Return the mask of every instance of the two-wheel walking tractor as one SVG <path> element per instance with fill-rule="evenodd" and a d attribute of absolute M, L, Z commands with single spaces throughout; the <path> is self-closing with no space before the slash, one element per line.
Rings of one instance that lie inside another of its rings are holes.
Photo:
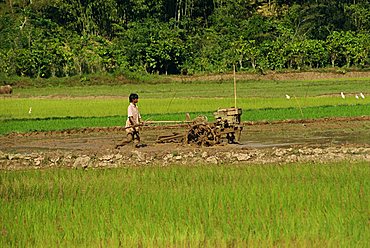
<path fill-rule="evenodd" d="M 222 140 L 227 140 L 228 144 L 238 143 L 240 140 L 241 134 L 243 127 L 241 123 L 242 108 L 227 108 L 225 109 L 220 109 L 214 112 L 215 122 L 208 122 L 207 118 L 201 116 L 196 118 L 192 121 L 188 122 L 188 126 L 185 133 L 174 133 L 170 135 L 166 135 L 158 136 L 156 143 L 167 143 L 172 142 L 188 144 L 195 144 L 201 146 L 212 146 L 218 144 L 220 144 Z"/>

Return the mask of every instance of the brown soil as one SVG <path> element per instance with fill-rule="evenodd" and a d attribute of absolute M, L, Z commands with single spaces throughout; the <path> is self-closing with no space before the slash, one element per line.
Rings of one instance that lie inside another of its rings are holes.
<path fill-rule="evenodd" d="M 370 71 L 353 71 L 347 72 L 337 71 L 334 69 L 329 71 L 321 72 L 316 71 L 306 72 L 278 72 L 270 71 L 265 74 L 247 73 L 236 73 L 236 80 L 313 80 L 328 79 L 351 78 L 363 78 L 370 77 Z M 190 81 L 217 81 L 232 80 L 234 76 L 233 73 L 226 73 L 222 74 L 197 75 L 187 76 L 174 76 L 168 77 L 172 80 L 185 82 Z"/>
<path fill-rule="evenodd" d="M 0 169 L 12 169 L 62 167 L 114 167 L 148 165 L 163 165 L 182 164 L 186 165 L 203 164 L 215 164 L 234 163 L 247 164 L 305 162 L 356 161 L 370 161 L 370 117 L 360 117 L 356 118 L 342 118 L 299 121 L 244 123 L 244 128 L 240 144 L 229 145 L 224 142 L 217 146 L 206 147 L 177 143 L 159 144 L 155 142 L 158 135 L 170 134 L 174 132 L 186 134 L 187 126 L 144 127 L 142 131 L 142 140 L 149 146 L 142 148 L 135 148 L 131 144 L 115 150 L 115 145 L 119 143 L 125 135 L 125 131 L 121 128 L 97 128 L 49 132 L 37 132 L 22 134 L 12 134 L 0 137 Z"/>

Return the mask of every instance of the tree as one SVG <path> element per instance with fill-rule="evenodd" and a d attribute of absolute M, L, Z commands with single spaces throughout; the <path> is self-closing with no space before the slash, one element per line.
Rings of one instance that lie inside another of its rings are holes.
<path fill-rule="evenodd" d="M 341 66 L 346 65 L 347 67 L 351 66 L 354 62 L 359 60 L 364 61 L 364 51 L 369 50 L 364 47 L 365 43 L 364 37 L 368 37 L 367 35 L 363 36 L 360 36 L 353 32 L 349 31 L 345 32 L 343 31 L 339 32 L 335 31 L 328 37 L 327 41 L 327 45 L 331 59 L 333 68 L 336 65 Z"/>
<path fill-rule="evenodd" d="M 351 23 L 355 30 L 362 32 L 367 32 L 370 28 L 370 4 L 368 1 L 367 3 L 357 4 L 352 4 L 345 6 L 345 11 L 349 18 L 350 23 Z"/>
<path fill-rule="evenodd" d="M 181 67 L 185 60 L 185 44 L 183 40 L 183 31 L 172 23 L 162 23 L 148 18 L 144 23 L 133 23 L 129 26 L 130 28 L 121 34 L 119 38 L 120 47 L 122 48 L 121 52 L 127 56 L 128 63 L 133 67 L 142 68 L 148 72 L 153 73 L 180 73 Z"/>
<path fill-rule="evenodd" d="M 0 73 L 23 75 L 31 77 L 60 77 L 86 73 L 111 72 L 118 70 L 137 70 L 150 73 L 211 72 L 229 71 L 234 63 L 241 69 L 300 69 L 304 67 L 345 66 L 369 66 L 369 52 L 370 6 L 368 0 L 291 0 L 287 1 L 277 0 L 39 0 L 0 0 Z"/>

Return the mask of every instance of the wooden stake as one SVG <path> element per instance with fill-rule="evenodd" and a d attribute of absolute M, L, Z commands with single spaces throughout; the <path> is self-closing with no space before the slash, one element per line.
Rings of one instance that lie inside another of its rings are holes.
<path fill-rule="evenodd" d="M 237 101 L 236 86 L 236 67 L 234 63 L 233 67 L 234 79 L 234 107 L 237 108 Z"/>

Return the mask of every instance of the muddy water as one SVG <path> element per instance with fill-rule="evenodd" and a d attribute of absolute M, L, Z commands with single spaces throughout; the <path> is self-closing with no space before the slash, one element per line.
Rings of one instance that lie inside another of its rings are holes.
<path fill-rule="evenodd" d="M 322 123 L 292 124 L 267 125 L 259 130 L 257 126 L 247 127 L 244 132 L 242 142 L 244 146 L 255 147 L 287 147 L 296 145 L 305 146 L 331 146 L 353 144 L 366 146 L 370 144 L 370 127 L 369 122 L 359 122 L 348 122 L 342 123 L 338 122 Z"/>
<path fill-rule="evenodd" d="M 233 149 L 238 148 L 242 149 L 251 148 L 255 149 L 262 148 L 306 146 L 304 147 L 325 147 L 345 145 L 349 145 L 359 147 L 370 147 L 370 120 L 330 120 L 301 123 L 281 123 L 263 124 L 259 123 L 245 126 L 238 146 L 224 146 Z M 0 151 L 5 152 L 26 152 L 49 151 L 80 151 L 84 153 L 98 153 L 105 150 L 113 149 L 125 136 L 125 131 L 96 131 L 87 133 L 79 132 L 72 134 L 53 132 L 55 133 L 35 133 L 24 135 L 9 135 L 0 137 Z M 170 134 L 174 132 L 186 134 L 186 128 L 145 128 L 142 132 L 142 139 L 148 146 L 152 150 L 163 150 L 163 145 L 154 143 L 158 135 Z M 173 147 L 181 148 L 181 144 L 173 144 L 170 146 L 166 146 L 166 149 Z"/>

